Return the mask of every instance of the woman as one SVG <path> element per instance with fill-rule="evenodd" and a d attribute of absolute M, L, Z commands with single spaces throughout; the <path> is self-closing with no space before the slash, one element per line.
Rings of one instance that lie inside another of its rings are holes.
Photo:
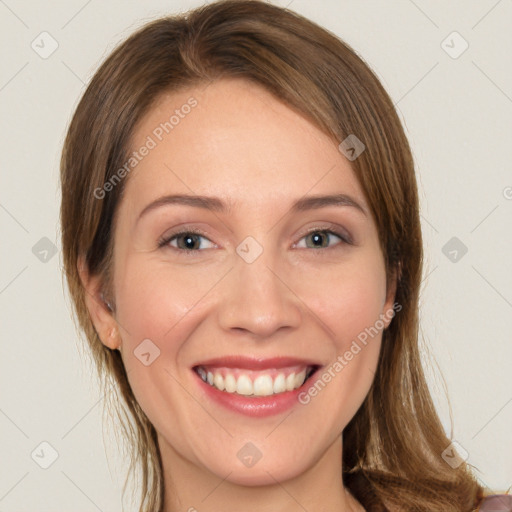
<path fill-rule="evenodd" d="M 214 510 L 471 511 L 480 506 L 484 492 L 443 431 L 425 381 L 418 348 L 418 297 L 422 264 L 422 243 L 413 158 L 392 102 L 371 70 L 346 44 L 313 23 L 289 11 L 257 1 L 216 2 L 187 14 L 154 21 L 136 32 L 110 55 L 91 81 L 72 119 L 62 155 L 62 238 L 65 269 L 76 312 L 105 384 L 112 378 L 122 400 L 115 403 L 142 475 L 140 511 Z"/>

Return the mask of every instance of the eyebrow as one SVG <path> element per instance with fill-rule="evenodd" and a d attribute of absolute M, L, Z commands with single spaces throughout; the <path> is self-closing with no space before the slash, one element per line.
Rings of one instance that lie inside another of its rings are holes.
<path fill-rule="evenodd" d="M 231 211 L 232 203 L 227 204 L 218 197 L 195 195 L 180 195 L 168 195 L 161 197 L 147 205 L 139 215 L 138 220 L 151 211 L 164 206 L 173 205 L 184 205 L 221 213 Z M 365 208 L 349 195 L 343 194 L 335 194 L 331 195 L 322 195 L 306 196 L 299 199 L 292 205 L 291 212 L 297 212 L 318 209 L 330 206 L 345 206 L 354 207 L 367 217 L 367 212 Z"/>

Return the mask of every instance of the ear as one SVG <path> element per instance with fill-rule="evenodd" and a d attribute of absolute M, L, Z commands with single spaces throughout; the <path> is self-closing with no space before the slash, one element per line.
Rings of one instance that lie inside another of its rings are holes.
<path fill-rule="evenodd" d="M 382 309 L 381 318 L 385 325 L 384 329 L 388 328 L 396 312 L 400 311 L 403 307 L 399 304 L 395 306 L 395 300 L 398 282 L 400 274 L 400 269 L 399 267 L 393 271 L 388 281 L 387 286 L 386 297 L 385 302 Z"/>
<path fill-rule="evenodd" d="M 80 279 L 85 291 L 85 300 L 88 311 L 96 331 L 102 343 L 107 347 L 111 349 L 118 349 L 121 345 L 121 339 L 117 323 L 114 316 L 113 310 L 104 297 L 102 291 L 103 281 L 101 277 L 97 275 L 90 275 L 84 256 L 81 256 L 77 263 Z"/>

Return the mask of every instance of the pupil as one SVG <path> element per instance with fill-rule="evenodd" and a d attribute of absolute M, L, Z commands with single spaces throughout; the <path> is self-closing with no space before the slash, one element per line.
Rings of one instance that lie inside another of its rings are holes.
<path fill-rule="evenodd" d="M 312 236 L 312 239 L 315 246 L 322 245 L 322 239 L 324 235 L 318 233 L 314 233 Z"/>
<path fill-rule="evenodd" d="M 184 242 L 186 246 L 186 248 L 191 249 L 192 249 L 195 247 L 197 240 L 197 235 L 189 235 L 184 237 Z"/>

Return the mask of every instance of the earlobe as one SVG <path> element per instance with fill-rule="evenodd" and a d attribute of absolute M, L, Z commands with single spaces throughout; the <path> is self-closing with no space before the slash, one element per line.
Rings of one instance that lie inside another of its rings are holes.
<path fill-rule="evenodd" d="M 105 299 L 102 291 L 103 281 L 101 276 L 89 274 L 88 269 L 83 257 L 80 257 L 77 263 L 78 270 L 81 282 L 85 292 L 85 301 L 91 320 L 102 343 L 110 349 L 119 349 L 121 344 L 121 339 L 117 323 L 114 317 L 112 305 Z"/>

